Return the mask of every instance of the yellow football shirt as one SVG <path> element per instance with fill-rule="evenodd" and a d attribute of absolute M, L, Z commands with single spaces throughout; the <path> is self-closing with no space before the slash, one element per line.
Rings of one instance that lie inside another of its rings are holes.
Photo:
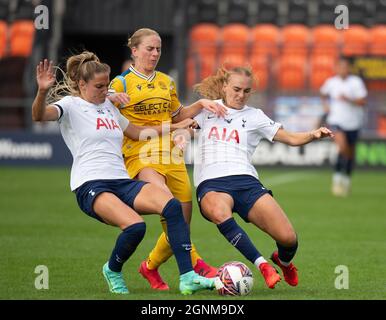
<path fill-rule="evenodd" d="M 131 122 L 136 125 L 143 126 L 155 126 L 160 125 L 164 122 L 171 122 L 173 116 L 178 114 L 182 106 L 178 98 L 176 90 L 175 83 L 171 77 L 161 72 L 155 71 L 152 75 L 147 76 L 139 72 L 131 65 L 130 68 L 121 75 L 114 78 L 109 87 L 116 92 L 126 92 L 130 98 L 129 104 L 118 106 L 121 113 Z M 135 141 L 125 137 L 124 138 L 122 151 L 125 157 L 125 160 L 129 162 L 140 159 L 144 159 L 145 163 L 161 163 L 169 164 L 171 160 L 171 153 L 174 146 L 170 134 L 162 137 L 153 137 L 144 141 Z"/>

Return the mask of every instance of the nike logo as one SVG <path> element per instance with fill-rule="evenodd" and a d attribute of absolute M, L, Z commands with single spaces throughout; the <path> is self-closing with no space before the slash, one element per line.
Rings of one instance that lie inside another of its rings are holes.
<path fill-rule="evenodd" d="M 93 196 L 95 195 L 95 192 L 92 190 L 90 190 L 89 193 L 92 197 Z"/>
<path fill-rule="evenodd" d="M 229 242 L 234 246 L 236 246 L 240 240 L 242 236 L 242 235 L 243 234 L 239 233 Z"/>
<path fill-rule="evenodd" d="M 191 244 L 182 244 L 182 245 L 186 252 L 187 251 L 191 251 Z"/>
<path fill-rule="evenodd" d="M 208 115 L 207 119 L 211 119 L 215 118 L 214 114 L 213 116 Z"/>

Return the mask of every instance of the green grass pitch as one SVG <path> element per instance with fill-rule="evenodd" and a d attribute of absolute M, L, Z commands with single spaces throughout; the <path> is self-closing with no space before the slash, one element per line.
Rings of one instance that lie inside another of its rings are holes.
<path fill-rule="evenodd" d="M 131 294 L 127 296 L 117 296 L 110 294 L 101 272 L 102 265 L 107 261 L 119 229 L 106 226 L 88 217 L 78 209 L 74 195 L 69 191 L 69 169 L 18 168 L 1 167 L 0 175 L 0 299 L 136 299 L 140 300 L 197 299 L 332 299 L 386 299 L 386 171 L 358 171 L 354 174 L 352 195 L 344 199 L 337 199 L 330 195 L 331 172 L 327 170 L 282 170 L 260 169 L 261 181 L 273 190 L 274 194 L 294 225 L 299 237 L 299 249 L 294 261 L 299 271 L 299 286 L 294 288 L 281 281 L 274 290 L 266 288 L 259 272 L 222 237 L 215 226 L 202 218 L 195 203 L 192 226 L 192 239 L 201 254 L 209 263 L 218 266 L 227 261 L 238 260 L 246 263 L 253 271 L 255 282 L 253 290 L 247 297 L 231 298 L 220 297 L 216 292 L 201 292 L 189 297 L 182 297 L 178 291 L 178 271 L 173 257 L 159 270 L 172 289 L 168 292 L 154 292 L 137 272 L 138 266 L 155 243 L 161 229 L 158 216 L 146 216 L 147 230 L 144 240 L 124 268 L 125 277 Z M 246 224 L 236 217 L 264 256 L 268 258 L 275 247 L 272 239 L 256 228 Z M 35 285 L 35 268 L 39 265 L 46 265 L 49 271 L 49 289 L 36 290 Z M 341 274 L 335 273 L 335 268 L 341 265 L 347 266 L 349 273 L 349 289 L 335 289 L 335 279 Z"/>

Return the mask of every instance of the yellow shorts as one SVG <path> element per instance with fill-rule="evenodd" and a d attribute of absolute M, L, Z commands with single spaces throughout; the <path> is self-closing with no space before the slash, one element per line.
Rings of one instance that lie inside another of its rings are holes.
<path fill-rule="evenodd" d="M 129 174 L 129 176 L 133 178 L 137 176 L 140 171 L 145 168 L 152 168 L 160 174 L 164 176 L 166 181 L 166 184 L 173 195 L 181 202 L 192 202 L 192 191 L 190 181 L 185 164 L 184 163 L 178 164 L 145 164 L 140 160 L 130 160 L 125 157 L 125 165 Z"/>

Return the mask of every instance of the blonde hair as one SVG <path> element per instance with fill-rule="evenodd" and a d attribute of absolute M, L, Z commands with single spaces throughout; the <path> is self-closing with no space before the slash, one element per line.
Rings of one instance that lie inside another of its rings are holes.
<path fill-rule="evenodd" d="M 144 37 L 154 35 L 159 37 L 160 38 L 161 38 L 159 34 L 155 30 L 148 28 L 141 28 L 134 32 L 131 37 L 128 38 L 127 48 L 128 47 L 131 49 L 140 45 Z"/>
<path fill-rule="evenodd" d="M 235 67 L 228 70 L 224 66 L 219 68 L 216 74 L 208 77 L 203 80 L 198 84 L 194 85 L 194 91 L 201 95 L 201 96 L 212 100 L 221 99 L 225 99 L 223 88 L 224 84 L 228 83 L 230 76 L 234 74 L 243 75 L 251 78 L 253 83 L 256 83 L 256 80 L 254 76 L 250 67 Z"/>
<path fill-rule="evenodd" d="M 110 73 L 110 68 L 106 63 L 101 63 L 98 57 L 93 52 L 85 51 L 80 54 L 74 55 L 67 59 L 66 66 L 66 73 L 58 67 L 55 68 L 63 74 L 63 80 L 57 83 L 50 91 L 47 99 L 49 103 L 59 100 L 65 96 L 69 95 L 74 96 L 80 96 L 79 81 L 83 80 L 87 82 L 92 79 L 96 73 Z"/>

